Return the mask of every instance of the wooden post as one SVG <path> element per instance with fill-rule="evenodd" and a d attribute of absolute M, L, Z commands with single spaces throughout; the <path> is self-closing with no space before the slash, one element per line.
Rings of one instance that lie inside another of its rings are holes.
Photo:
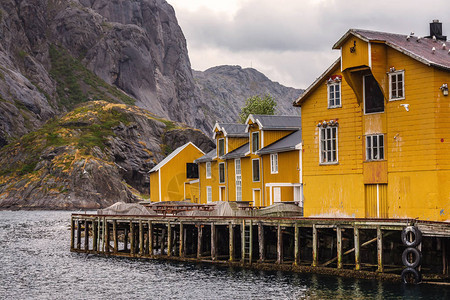
<path fill-rule="evenodd" d="M 296 266 L 298 265 L 300 260 L 299 251 L 299 230 L 298 223 L 295 223 L 294 228 L 294 265 Z"/>
<path fill-rule="evenodd" d="M 202 236 L 203 232 L 202 229 L 202 225 L 198 224 L 197 227 L 198 231 L 197 248 L 197 259 L 199 259 L 201 258 L 202 250 Z"/>
<path fill-rule="evenodd" d="M 89 228 L 88 221 L 89 220 L 85 219 L 84 224 L 84 249 L 85 251 L 89 250 Z"/>
<path fill-rule="evenodd" d="M 249 250 L 248 248 L 249 254 L 249 261 L 250 265 L 252 263 L 253 245 L 253 222 L 254 221 L 250 220 L 249 231 Z"/>
<path fill-rule="evenodd" d="M 167 233 L 168 238 L 167 251 L 167 256 L 171 256 L 172 254 L 172 232 L 171 223 L 169 222 L 167 222 Z"/>
<path fill-rule="evenodd" d="M 282 245 L 283 241 L 282 236 L 281 225 L 282 224 L 278 223 L 277 232 L 277 264 L 281 264 L 283 261 L 283 252 Z"/>
<path fill-rule="evenodd" d="M 81 227 L 80 225 L 81 223 L 78 219 L 77 222 L 77 249 L 81 249 Z"/>
<path fill-rule="evenodd" d="M 336 229 L 337 245 L 336 243 L 337 249 L 337 267 L 338 269 L 342 269 L 343 265 L 342 260 L 342 229 L 338 226 Z"/>
<path fill-rule="evenodd" d="M 377 250 L 378 269 L 377 271 L 379 272 L 383 272 L 383 239 L 381 227 L 377 226 Z"/>
<path fill-rule="evenodd" d="M 229 260 L 231 263 L 234 259 L 234 230 L 233 225 L 231 222 L 229 225 Z"/>
<path fill-rule="evenodd" d="M 134 225 L 132 221 L 130 221 L 130 254 L 133 255 L 135 254 L 135 234 Z"/>
<path fill-rule="evenodd" d="M 258 235 L 259 253 L 259 260 L 260 262 L 264 262 L 265 260 L 265 256 L 264 247 L 265 249 L 264 240 L 264 228 L 261 222 L 258 225 Z"/>
<path fill-rule="evenodd" d="M 128 228 L 125 227 L 124 230 L 124 251 L 127 252 L 128 250 Z"/>
<path fill-rule="evenodd" d="M 243 220 L 241 224 L 241 262 L 244 263 L 245 263 L 245 254 L 246 256 L 245 247 L 245 220 Z"/>
<path fill-rule="evenodd" d="M 115 220 L 113 220 L 113 242 L 114 246 L 113 253 L 118 253 L 118 244 L 117 227 L 117 221 Z"/>
<path fill-rule="evenodd" d="M 360 270 L 360 241 L 359 232 L 359 228 L 355 226 L 354 229 L 354 240 L 355 258 L 355 270 Z"/>
<path fill-rule="evenodd" d="M 70 248 L 71 250 L 75 248 L 74 247 L 75 241 L 74 243 L 75 235 L 75 223 L 72 215 L 71 217 L 71 235 Z"/>
<path fill-rule="evenodd" d="M 97 234 L 98 236 L 97 225 L 98 225 L 96 220 L 93 220 L 92 224 L 93 226 L 92 230 L 93 232 L 93 250 L 97 252 L 98 251 L 98 247 L 97 238 L 98 240 Z"/>
<path fill-rule="evenodd" d="M 139 220 L 139 253 L 142 257 L 144 254 L 144 233 L 142 220 Z"/>
<path fill-rule="evenodd" d="M 148 233 L 149 247 L 148 252 L 149 250 L 149 255 L 152 256 L 153 254 L 153 225 L 151 221 L 148 221 Z"/>
<path fill-rule="evenodd" d="M 101 217 L 98 217 L 97 222 L 97 251 L 100 252 L 102 251 L 102 243 L 101 245 L 102 239 L 102 234 L 101 236 L 102 230 L 102 226 Z"/>
<path fill-rule="evenodd" d="M 110 252 L 110 241 L 109 228 L 109 224 L 106 219 L 105 217 L 104 219 L 105 229 L 104 233 L 105 239 L 105 252 Z"/>
<path fill-rule="evenodd" d="M 316 224 L 313 224 L 312 231 L 312 244 L 313 260 L 312 265 L 313 267 L 317 267 L 318 265 L 318 234 L 316 226 Z"/>
<path fill-rule="evenodd" d="M 179 237 L 179 257 L 184 257 L 184 246 L 185 248 L 184 241 L 184 227 L 182 222 L 180 222 L 179 227 L 180 234 Z"/>
<path fill-rule="evenodd" d="M 217 258 L 217 254 L 216 247 L 217 243 L 216 234 L 216 228 L 214 223 L 211 223 L 211 258 L 214 262 Z"/>
<path fill-rule="evenodd" d="M 165 242 L 166 230 L 164 226 L 161 230 L 160 243 L 160 255 L 164 255 L 165 246 Z"/>

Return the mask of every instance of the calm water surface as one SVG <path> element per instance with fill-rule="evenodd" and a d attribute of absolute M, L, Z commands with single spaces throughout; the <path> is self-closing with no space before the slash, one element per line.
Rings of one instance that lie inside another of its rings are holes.
<path fill-rule="evenodd" d="M 357 299 L 450 299 L 450 289 L 446 287 L 426 285 L 424 284 L 412 287 L 372 280 L 361 280 L 305 274 L 295 274 L 280 272 L 264 272 L 196 264 L 96 257 L 69 252 L 70 242 L 70 212 L 52 211 L 42 211 L 36 212 L 22 211 L 16 212 L 0 211 L 0 299 L 193 299 Z"/>

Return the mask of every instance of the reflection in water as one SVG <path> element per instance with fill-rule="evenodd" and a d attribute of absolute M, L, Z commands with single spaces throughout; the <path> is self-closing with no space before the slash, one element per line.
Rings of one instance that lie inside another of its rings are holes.
<path fill-rule="evenodd" d="M 16 212 L 0 211 L 0 299 L 105 299 L 133 299 L 137 298 L 152 299 L 271 299 L 450 299 L 450 289 L 446 287 L 422 285 L 412 287 L 372 280 L 361 280 L 311 274 L 295 274 L 283 272 L 268 272 L 216 266 L 204 264 L 178 263 L 155 261 L 88 256 L 69 252 L 70 233 L 69 228 L 70 212 L 43 211 L 34 212 L 24 211 Z"/>

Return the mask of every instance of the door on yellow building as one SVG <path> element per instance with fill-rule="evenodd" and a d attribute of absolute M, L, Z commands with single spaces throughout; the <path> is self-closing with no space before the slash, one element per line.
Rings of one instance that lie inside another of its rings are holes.
<path fill-rule="evenodd" d="M 219 201 L 226 201 L 225 186 L 220 186 L 219 189 Z"/>
<path fill-rule="evenodd" d="M 388 218 L 388 212 L 387 189 L 387 184 L 365 184 L 365 214 L 366 218 Z"/>
<path fill-rule="evenodd" d="M 256 206 L 262 206 L 261 199 L 261 190 L 259 189 L 253 189 L 253 205 Z"/>

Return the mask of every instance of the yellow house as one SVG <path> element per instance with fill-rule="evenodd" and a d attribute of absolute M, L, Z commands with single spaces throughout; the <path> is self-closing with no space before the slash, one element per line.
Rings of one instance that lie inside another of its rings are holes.
<path fill-rule="evenodd" d="M 364 30 L 350 29 L 332 48 L 340 51 L 340 58 L 334 63 L 295 101 L 294 105 L 301 106 L 303 145 L 303 168 L 304 216 L 338 216 L 380 218 L 416 218 L 441 221 L 450 220 L 450 131 L 446 123 L 450 116 L 450 98 L 447 93 L 450 79 L 450 57 L 440 23 L 435 22 L 429 28 L 440 27 L 441 31 L 430 32 L 430 37 L 425 38 Z"/>
<path fill-rule="evenodd" d="M 191 142 L 189 142 L 175 150 L 154 167 L 150 171 L 150 199 L 152 202 L 171 201 L 178 201 L 189 200 L 195 203 L 199 202 L 199 179 L 192 178 L 192 179 L 187 178 L 187 163 L 191 163 L 196 159 L 204 155 L 204 152 L 201 150 Z"/>
<path fill-rule="evenodd" d="M 210 203 L 214 201 L 218 201 L 219 197 L 218 182 L 218 165 L 216 160 L 213 159 L 216 157 L 217 150 L 215 148 L 203 156 L 193 162 L 198 164 L 199 176 L 199 199 L 198 203 L 203 204 Z"/>

